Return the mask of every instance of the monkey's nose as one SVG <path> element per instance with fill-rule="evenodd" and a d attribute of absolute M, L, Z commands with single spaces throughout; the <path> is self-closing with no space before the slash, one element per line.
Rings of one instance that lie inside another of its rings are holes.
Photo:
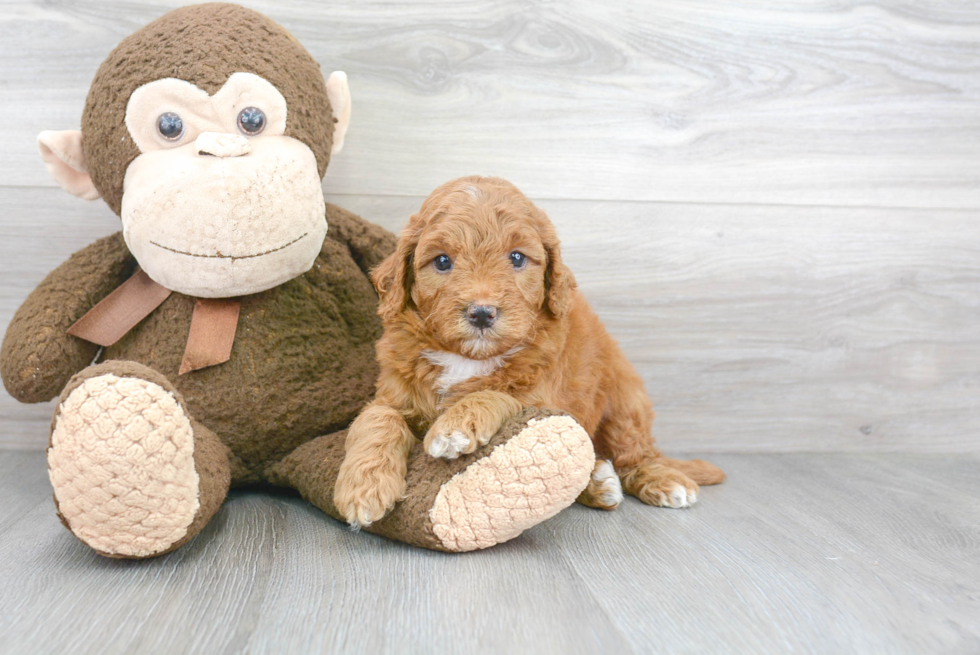
<path fill-rule="evenodd" d="M 467 309 L 467 318 L 471 325 L 478 328 L 488 328 L 492 326 L 497 316 L 498 310 L 496 306 L 470 304 Z"/>
<path fill-rule="evenodd" d="M 250 153 L 251 149 L 248 139 L 243 136 L 225 133 L 203 132 L 196 138 L 195 147 L 199 155 L 214 156 L 222 158 L 242 156 Z"/>

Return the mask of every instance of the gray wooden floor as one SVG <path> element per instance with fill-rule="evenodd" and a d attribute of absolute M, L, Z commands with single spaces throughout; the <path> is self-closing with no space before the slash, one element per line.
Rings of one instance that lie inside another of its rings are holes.
<path fill-rule="evenodd" d="M 255 492 L 236 492 L 203 534 L 181 550 L 150 562 L 104 560 L 76 541 L 54 517 L 42 454 L 5 452 L 0 461 L 0 652 L 15 653 L 466 653 L 963 653 L 980 653 L 980 459 L 975 456 L 783 454 L 715 456 L 731 477 L 723 486 L 704 489 L 701 503 L 689 510 L 653 509 L 629 499 L 617 512 L 606 513 L 575 506 L 513 541 L 483 552 L 452 556 L 414 549 L 367 534 L 354 534 L 301 500 Z"/>
<path fill-rule="evenodd" d="M 480 172 L 509 178 L 548 211 L 582 289 L 642 374 L 659 413 L 654 434 L 669 453 L 709 453 L 731 476 L 690 511 L 653 510 L 630 501 L 613 515 L 573 507 L 513 542 L 483 553 L 448 557 L 349 532 L 296 498 L 238 491 L 201 536 L 175 554 L 141 563 L 102 560 L 77 543 L 55 520 L 43 459 L 52 407 L 22 406 L 0 392 L 0 653 L 474 652 L 859 653 L 979 653 L 980 629 L 980 2 L 892 0 L 620 1 L 258 0 L 247 3 L 281 22 L 305 44 L 325 70 L 349 73 L 354 112 L 344 151 L 332 161 L 324 185 L 329 200 L 396 231 L 435 186 L 453 177 Z M 0 1 L 0 333 L 33 286 L 72 252 L 120 226 L 103 203 L 84 203 L 53 187 L 33 141 L 41 129 L 76 129 L 95 68 L 119 40 L 181 0 Z"/>

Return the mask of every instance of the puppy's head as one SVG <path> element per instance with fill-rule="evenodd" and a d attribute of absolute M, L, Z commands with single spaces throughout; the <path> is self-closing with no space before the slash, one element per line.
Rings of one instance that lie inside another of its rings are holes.
<path fill-rule="evenodd" d="M 387 325 L 408 318 L 439 348 L 475 359 L 490 358 L 530 341 L 543 321 L 564 317 L 570 309 L 575 281 L 561 259 L 556 231 L 546 216 L 510 183 L 498 178 L 466 177 L 445 184 L 434 191 L 401 234 L 397 250 L 372 273 L 380 298 L 379 314 Z"/>

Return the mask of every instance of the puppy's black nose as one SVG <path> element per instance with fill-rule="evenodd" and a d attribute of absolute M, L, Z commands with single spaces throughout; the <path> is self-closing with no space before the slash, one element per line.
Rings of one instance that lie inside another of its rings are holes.
<path fill-rule="evenodd" d="M 497 307 L 486 305 L 479 305 L 471 304 L 467 309 L 467 317 L 469 322 L 474 326 L 478 328 L 488 328 L 492 326 L 497 316 Z"/>

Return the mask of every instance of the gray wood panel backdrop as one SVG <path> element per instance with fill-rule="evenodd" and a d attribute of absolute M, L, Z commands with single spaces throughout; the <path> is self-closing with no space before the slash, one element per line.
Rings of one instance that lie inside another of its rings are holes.
<path fill-rule="evenodd" d="M 475 173 L 506 176 L 539 202 L 556 224 L 581 286 L 643 375 L 659 412 L 655 433 L 665 448 L 688 451 L 890 451 L 955 452 L 980 450 L 980 4 L 969 2 L 757 1 L 740 6 L 723 0 L 607 2 L 363 2 L 247 2 L 287 26 L 325 69 L 348 71 L 355 106 L 345 151 L 333 161 L 324 184 L 328 199 L 396 231 L 434 187 L 452 177 Z M 87 88 L 98 65 L 121 38 L 181 2 L 0 2 L 0 331 L 29 291 L 68 254 L 119 226 L 106 205 L 70 198 L 49 180 L 33 143 L 39 130 L 77 128 Z M 52 406 L 20 406 L 5 394 L 0 399 L 0 447 L 37 450 L 45 445 Z"/>

